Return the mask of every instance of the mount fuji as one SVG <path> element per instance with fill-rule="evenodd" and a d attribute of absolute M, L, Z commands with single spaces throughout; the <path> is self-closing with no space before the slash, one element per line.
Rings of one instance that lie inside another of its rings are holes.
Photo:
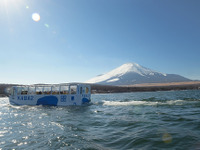
<path fill-rule="evenodd" d="M 127 63 L 105 74 L 97 76 L 85 82 L 88 83 L 98 84 L 113 85 L 129 85 L 145 83 L 161 83 L 176 82 L 180 82 L 191 81 L 191 80 L 179 75 L 175 74 L 166 74 L 154 71 L 148 68 L 142 66 L 136 63 Z"/>

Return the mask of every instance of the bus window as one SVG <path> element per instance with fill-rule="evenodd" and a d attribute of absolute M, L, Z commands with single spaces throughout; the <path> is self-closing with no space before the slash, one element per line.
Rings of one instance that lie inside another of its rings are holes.
<path fill-rule="evenodd" d="M 21 95 L 26 95 L 28 92 L 28 87 L 21 87 Z"/>
<path fill-rule="evenodd" d="M 48 87 L 44 87 L 43 93 L 46 95 L 52 94 L 51 93 L 51 86 L 46 86 Z"/>
<path fill-rule="evenodd" d="M 60 94 L 69 94 L 69 86 L 65 85 L 62 85 L 60 88 Z"/>
<path fill-rule="evenodd" d="M 54 95 L 58 95 L 59 93 L 59 86 L 52 86 L 52 94 Z"/>
<path fill-rule="evenodd" d="M 87 87 L 85 87 L 85 93 L 88 94 L 89 90 L 89 88 Z"/>
<path fill-rule="evenodd" d="M 12 88 L 11 89 L 11 95 L 14 96 L 17 94 L 17 89 L 18 88 L 14 87 Z"/>
<path fill-rule="evenodd" d="M 29 86 L 28 93 L 28 94 L 33 95 L 35 94 L 35 87 L 31 86 L 30 88 Z"/>
<path fill-rule="evenodd" d="M 41 95 L 43 92 L 43 87 L 36 87 L 36 93 L 37 95 Z"/>
<path fill-rule="evenodd" d="M 80 88 L 80 94 L 84 93 L 83 92 L 82 90 L 84 89 L 81 87 Z"/>
<path fill-rule="evenodd" d="M 21 93 L 22 87 L 17 87 L 17 95 L 21 95 Z"/>
<path fill-rule="evenodd" d="M 12 97 L 14 94 L 14 88 L 13 89 L 12 87 L 10 92 Z"/>
<path fill-rule="evenodd" d="M 72 85 L 71 87 L 70 85 L 70 94 L 76 94 L 77 88 L 77 86 L 76 85 Z"/>

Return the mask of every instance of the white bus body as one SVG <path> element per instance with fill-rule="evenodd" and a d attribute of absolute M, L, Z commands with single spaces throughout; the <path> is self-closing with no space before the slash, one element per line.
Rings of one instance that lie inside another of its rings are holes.
<path fill-rule="evenodd" d="M 13 86 L 11 91 L 11 95 L 9 97 L 10 104 L 15 105 L 44 105 L 59 106 L 80 105 L 89 104 L 91 101 L 91 89 L 90 85 L 86 84 L 79 84 L 74 83 L 70 84 L 65 84 L 45 85 L 41 85 L 21 86 Z"/>

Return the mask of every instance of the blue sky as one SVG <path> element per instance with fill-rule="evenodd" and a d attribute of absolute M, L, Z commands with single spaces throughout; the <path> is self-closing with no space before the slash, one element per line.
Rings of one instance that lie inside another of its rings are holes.
<path fill-rule="evenodd" d="M 95 76 L 109 71 L 127 62 L 135 62 L 141 65 L 159 72 L 179 74 L 191 79 L 200 79 L 200 62 L 199 58 L 200 54 L 200 0 L 57 0 L 0 0 L 0 66 L 1 70 L 0 77 L 0 83 L 19 83 L 23 84 L 46 83 L 83 82 Z M 40 21 L 35 21 L 32 17 L 33 13 L 38 13 L 40 17 Z"/>

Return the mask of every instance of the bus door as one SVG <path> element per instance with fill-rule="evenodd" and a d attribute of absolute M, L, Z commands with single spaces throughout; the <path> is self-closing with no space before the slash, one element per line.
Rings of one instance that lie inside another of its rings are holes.
<path fill-rule="evenodd" d="M 70 99 L 73 104 L 73 105 L 77 105 L 77 101 L 76 103 L 77 99 L 77 85 L 70 85 Z"/>

